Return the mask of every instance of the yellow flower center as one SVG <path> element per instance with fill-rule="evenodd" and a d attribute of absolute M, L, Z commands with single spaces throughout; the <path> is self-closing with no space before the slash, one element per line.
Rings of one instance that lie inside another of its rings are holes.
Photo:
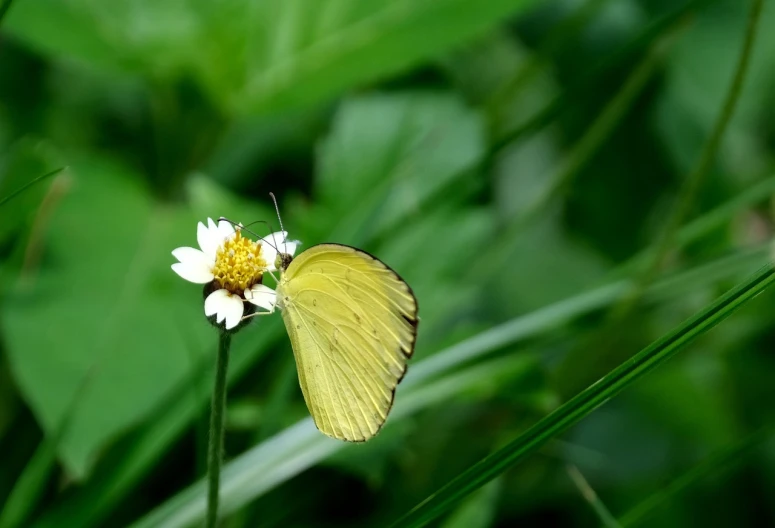
<path fill-rule="evenodd" d="M 261 244 L 244 237 L 237 231 L 236 235 L 225 243 L 217 251 L 213 272 L 216 282 L 220 287 L 241 295 L 247 289 L 260 281 L 267 264 L 261 255 Z"/>

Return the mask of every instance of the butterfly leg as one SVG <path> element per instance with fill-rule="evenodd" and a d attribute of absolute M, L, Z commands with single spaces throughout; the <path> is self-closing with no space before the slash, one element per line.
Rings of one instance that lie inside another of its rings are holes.
<path fill-rule="evenodd" d="M 264 273 L 268 273 L 274 280 L 276 284 L 277 282 L 279 285 L 279 280 L 277 276 L 275 276 L 273 272 L 267 269 Z"/>
<path fill-rule="evenodd" d="M 274 313 L 276 310 L 276 305 L 273 305 L 271 310 L 265 311 L 260 311 L 262 312 L 257 311 L 249 315 L 245 316 L 242 317 L 241 320 L 245 320 L 256 316 L 270 315 Z M 243 299 L 243 302 L 249 302 L 247 301 Z"/>

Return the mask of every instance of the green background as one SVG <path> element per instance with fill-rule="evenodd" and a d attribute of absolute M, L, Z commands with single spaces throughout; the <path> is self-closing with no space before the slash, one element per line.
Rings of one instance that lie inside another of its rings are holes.
<path fill-rule="evenodd" d="M 721 110 L 742 49 L 750 3 L 736 0 L 423 0 L 222 0 L 16 0 L 0 25 L 0 199 L 53 169 L 64 168 L 0 206 L 0 505 L 0 526 L 187 526 L 201 519 L 208 410 L 217 335 L 203 317 L 201 287 L 184 282 L 170 270 L 172 248 L 196 245 L 196 221 L 225 216 L 240 222 L 277 221 L 267 193 L 276 193 L 286 229 L 306 247 L 326 241 L 356 245 L 376 255 L 401 274 L 418 295 L 421 321 L 416 353 L 383 433 L 364 445 L 348 445 L 325 438 L 313 428 L 298 387 L 293 356 L 279 316 L 257 320 L 234 338 L 228 402 L 223 506 L 229 526 L 379 526 L 392 522 L 476 461 L 508 442 L 585 387 L 705 306 L 770 259 L 775 185 L 775 4 L 766 0 L 744 87 L 731 122 L 694 197 L 682 191 Z M 443 527 L 550 526 L 775 526 L 775 446 L 768 429 L 775 421 L 774 297 L 768 292 L 533 456 L 470 495 L 436 522 Z M 687 210 L 652 276 L 643 272 L 677 206 Z"/>

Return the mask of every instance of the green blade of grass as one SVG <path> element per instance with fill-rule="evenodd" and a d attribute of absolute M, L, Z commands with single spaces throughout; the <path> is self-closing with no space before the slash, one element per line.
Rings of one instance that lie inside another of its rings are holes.
<path fill-rule="evenodd" d="M 600 520 L 603 528 L 623 528 L 613 516 L 583 475 L 576 465 L 569 464 L 566 469 L 569 476 L 578 489 L 582 496 L 588 503 Z"/>
<path fill-rule="evenodd" d="M 775 176 L 770 176 L 741 192 L 736 196 L 688 223 L 676 232 L 673 248 L 677 250 L 695 242 L 717 229 L 723 226 L 741 212 L 771 197 L 775 191 Z M 651 245 L 645 250 L 640 252 L 619 267 L 618 273 L 631 277 L 639 272 L 653 260 L 657 249 L 655 245 Z"/>
<path fill-rule="evenodd" d="M 0 528 L 11 528 L 23 526 L 26 519 L 38 504 L 56 463 L 56 450 L 54 442 L 44 439 L 25 468 L 21 475 L 16 481 L 10 494 L 0 510 Z"/>
<path fill-rule="evenodd" d="M 20 188 L 12 192 L 8 195 L 0 199 L 0 206 L 2 206 L 6 203 L 34 185 L 48 178 L 53 176 L 66 169 L 68 167 L 61 167 L 50 172 L 35 178 L 31 180 Z M 3 13 L 2 9 L 6 9 L 10 4 L 9 0 L 0 10 L 0 20 L 2 17 Z"/>
<path fill-rule="evenodd" d="M 530 455 L 552 438 L 556 437 L 643 376 L 669 359 L 686 345 L 715 326 L 744 304 L 763 291 L 775 281 L 775 269 L 772 264 L 768 264 L 744 282 L 724 295 L 708 307 L 669 333 L 626 361 L 540 421 L 509 444 L 472 466 L 417 506 L 396 522 L 393 526 L 423 526 L 449 509 L 469 494 Z"/>

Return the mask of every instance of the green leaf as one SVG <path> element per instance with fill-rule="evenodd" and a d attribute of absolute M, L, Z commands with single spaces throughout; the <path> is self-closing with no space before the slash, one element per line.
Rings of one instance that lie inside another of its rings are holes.
<path fill-rule="evenodd" d="M 290 107 L 311 104 L 334 97 L 352 87 L 401 72 L 482 33 L 508 16 L 514 16 L 533 4 L 533 0 L 492 0 L 478 5 L 464 0 L 428 0 L 422 3 L 411 0 L 332 0 L 322 3 L 293 0 L 272 3 L 255 0 L 230 0 L 216 4 L 198 1 L 164 2 L 117 0 L 108 5 L 92 0 L 39 0 L 34 3 L 19 2 L 8 18 L 8 30 L 43 52 L 58 57 L 75 57 L 104 69 L 139 73 L 151 78 L 171 79 L 192 73 L 217 102 L 234 113 L 273 112 Z M 63 24 L 69 31 L 59 31 Z"/>
<path fill-rule="evenodd" d="M 376 95 L 351 99 L 343 104 L 335 119 L 331 133 L 321 146 L 315 189 L 320 204 L 309 212 L 306 224 L 315 224 L 317 233 L 323 233 L 337 241 L 360 245 L 382 234 L 410 215 L 421 213 L 430 198 L 478 164 L 485 152 L 483 123 L 477 113 L 467 108 L 458 98 L 442 93 L 403 93 L 395 95 Z"/>
<path fill-rule="evenodd" d="M 290 0 L 282 3 L 264 2 L 253 4 L 247 19 L 252 21 L 252 33 L 261 36 L 246 45 L 245 50 L 250 58 L 247 77 L 232 102 L 233 107 L 258 111 L 307 104 L 334 96 L 350 87 L 381 78 L 407 69 L 485 31 L 507 16 L 513 16 L 531 6 L 533 0 L 492 0 L 485 3 L 472 3 L 466 0 L 429 0 L 422 2 L 410 0 L 334 0 L 319 4 L 311 4 L 302 0 Z M 238 74 L 220 74 L 209 79 L 223 91 L 225 81 L 234 82 Z"/>
<path fill-rule="evenodd" d="M 567 297 L 600 282 L 609 270 L 609 265 L 600 256 L 569 236 L 561 225 L 559 219 L 552 215 L 527 225 L 508 240 L 488 246 L 491 251 L 496 244 L 500 246 L 499 253 L 504 262 L 502 269 L 507 269 L 508 273 L 494 271 L 485 278 L 491 292 L 489 302 L 500 307 L 507 313 L 517 313 L 537 308 Z M 487 252 L 478 256 L 477 262 L 483 267 L 487 266 L 486 258 L 493 253 Z"/>
<path fill-rule="evenodd" d="M 59 439 L 58 452 L 74 477 L 84 478 L 102 446 L 149 414 L 190 369 L 191 357 L 185 337 L 197 343 L 212 333 L 202 315 L 200 287 L 184 283 L 170 269 L 172 248 L 195 244 L 195 221 L 180 210 L 157 207 L 134 175 L 112 163 L 91 160 L 73 163 L 71 185 L 51 211 L 46 224 L 40 227 L 41 261 L 37 269 L 29 271 L 10 287 L 0 313 L 5 330 L 9 360 L 17 383 L 47 434 Z"/>
<path fill-rule="evenodd" d="M 730 291 L 704 310 L 693 317 L 625 362 L 550 414 L 506 446 L 472 466 L 401 518 L 394 526 L 423 526 L 443 513 L 469 494 L 502 473 L 511 466 L 525 459 L 552 438 L 556 437 L 643 376 L 669 359 L 686 345 L 712 328 L 775 282 L 775 268 L 770 263 L 737 287 Z"/>
<path fill-rule="evenodd" d="M 132 30 L 132 20 L 142 16 L 140 9 L 134 17 L 127 16 L 126 9 L 127 2 L 114 2 L 111 9 L 102 9 L 97 2 L 82 0 L 74 2 L 66 2 L 62 0 L 40 0 L 34 4 L 19 2 L 7 17 L 4 29 L 23 40 L 38 51 L 56 58 L 73 58 L 110 71 L 131 69 L 130 65 L 139 59 L 133 58 L 134 52 L 127 36 Z M 119 31 L 117 26 L 122 17 L 128 23 Z M 67 27 L 69 31 L 60 31 L 61 27 Z M 135 69 L 140 65 L 135 64 Z"/>

